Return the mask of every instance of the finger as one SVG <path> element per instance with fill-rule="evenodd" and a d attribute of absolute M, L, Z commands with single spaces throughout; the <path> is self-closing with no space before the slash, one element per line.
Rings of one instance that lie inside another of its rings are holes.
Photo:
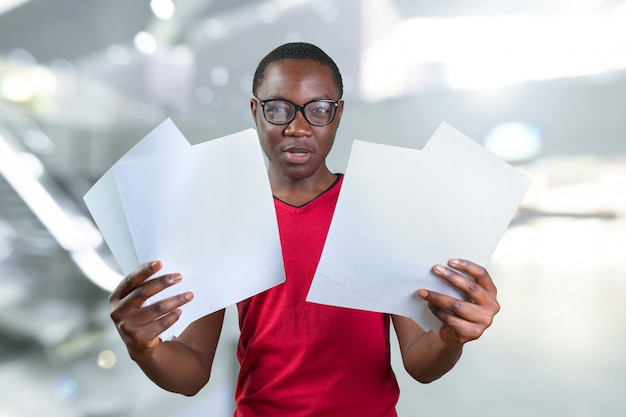
<path fill-rule="evenodd" d="M 497 294 L 497 289 L 488 271 L 482 266 L 465 259 L 454 258 L 449 260 L 448 264 L 453 268 L 465 273 L 472 277 L 480 287 L 484 288 L 488 292 L 492 294 Z"/>
<path fill-rule="evenodd" d="M 480 321 L 482 317 L 480 306 L 472 303 L 460 300 L 454 297 L 432 291 L 421 290 L 417 292 L 421 298 L 428 302 L 429 307 L 433 313 L 437 312 L 435 315 L 445 323 L 448 323 L 441 318 L 443 317 L 447 318 L 452 315 L 471 322 Z"/>
<path fill-rule="evenodd" d="M 167 288 L 175 285 L 182 281 L 182 276 L 178 273 L 174 273 L 170 274 L 165 274 L 146 281 L 135 288 L 127 295 L 125 296 L 123 301 L 131 304 L 135 306 L 140 306 L 144 304 L 146 300 L 158 294 Z"/>
<path fill-rule="evenodd" d="M 436 265 L 432 270 L 438 275 L 445 279 L 451 284 L 465 294 L 465 298 L 472 304 L 480 307 L 487 314 L 493 317 L 500 309 L 495 288 L 491 279 L 485 269 L 471 262 L 461 260 L 457 262 L 451 259 L 450 264 L 463 267 L 463 271 L 459 272 L 451 268 L 440 265 Z M 485 282 L 490 282 L 491 286 L 487 285 L 488 289 L 492 287 L 490 291 L 484 288 L 481 284 L 486 285 Z M 470 272 L 476 274 L 470 278 L 463 273 L 470 275 Z M 472 265 L 465 265 L 464 262 L 467 262 Z M 455 299 L 450 297 L 453 301 Z"/>
<path fill-rule="evenodd" d="M 112 304 L 111 318 L 117 323 L 121 321 L 130 319 L 129 314 L 134 318 L 139 317 L 146 317 L 150 310 L 146 311 L 144 306 L 148 300 L 169 287 L 177 284 L 182 280 L 182 276 L 177 273 L 172 274 L 166 274 L 155 278 L 143 283 L 135 288 L 122 299 Z M 152 305 L 165 311 L 168 307 L 172 305 L 171 301 L 165 300 L 163 305 L 158 303 Z M 182 294 L 178 296 L 182 303 L 180 305 L 184 304 L 183 299 L 189 300 L 194 297 L 192 293 L 187 294 Z M 154 316 L 148 320 L 144 319 L 144 323 L 159 316 Z"/>
<path fill-rule="evenodd" d="M 497 290 L 486 269 L 470 261 L 455 259 L 450 259 L 449 266 L 439 265 L 433 266 L 433 272 L 446 280 L 465 294 L 467 299 L 478 304 L 489 304 L 496 299 L 497 294 Z"/>
<path fill-rule="evenodd" d="M 179 308 L 145 325 L 139 325 L 133 322 L 123 322 L 118 326 L 125 343 L 130 350 L 138 352 L 151 348 L 160 334 L 169 328 L 178 321 L 182 312 Z"/>
<path fill-rule="evenodd" d="M 436 307 L 431 304 L 428 304 L 432 312 L 445 326 L 440 330 L 442 333 L 442 337 L 446 337 L 457 342 L 463 343 L 480 338 L 488 326 L 470 322 L 458 317 L 447 311 Z"/>
<path fill-rule="evenodd" d="M 125 342 L 128 346 L 132 345 L 141 350 L 146 348 L 150 341 L 159 335 L 174 324 L 178 319 L 182 311 L 180 307 L 193 299 L 193 294 L 188 292 L 174 297 L 170 297 L 148 306 L 136 310 L 131 314 L 127 315 L 116 322 L 117 327 Z"/>
<path fill-rule="evenodd" d="M 154 261 L 145 264 L 139 267 L 125 276 L 125 277 L 112 292 L 109 298 L 112 299 L 122 299 L 124 297 L 152 275 L 161 269 L 162 265 L 160 261 Z"/>
<path fill-rule="evenodd" d="M 476 280 L 452 268 L 442 265 L 435 265 L 433 268 L 433 272 L 437 275 L 443 278 L 453 286 L 458 289 L 464 294 L 466 299 L 472 302 L 479 303 L 489 297 L 485 289 L 478 284 Z"/>
<path fill-rule="evenodd" d="M 133 317 L 133 321 L 140 325 L 147 325 L 177 310 L 184 305 L 193 300 L 194 296 L 192 292 L 186 292 L 181 294 L 161 300 L 141 308 L 136 311 Z"/>
<path fill-rule="evenodd" d="M 463 342 L 476 339 L 482 335 L 485 330 L 491 326 L 495 313 L 488 308 L 459 300 L 445 295 L 433 292 L 426 292 L 429 294 L 422 294 L 424 299 L 428 300 L 428 306 L 432 313 L 443 323 L 448 326 L 450 331 L 457 335 L 458 340 Z"/>

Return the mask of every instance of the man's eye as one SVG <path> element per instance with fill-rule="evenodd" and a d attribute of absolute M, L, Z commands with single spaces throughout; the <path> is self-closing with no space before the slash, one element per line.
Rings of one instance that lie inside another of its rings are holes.
<path fill-rule="evenodd" d="M 324 103 L 314 103 L 310 104 L 307 108 L 307 112 L 310 114 L 319 115 L 323 115 L 331 112 L 331 108 L 329 103 L 328 103 L 322 102 Z"/>
<path fill-rule="evenodd" d="M 317 106 L 312 108 L 310 111 L 312 113 L 321 114 L 329 112 L 329 106 L 323 105 L 319 106 Z"/>

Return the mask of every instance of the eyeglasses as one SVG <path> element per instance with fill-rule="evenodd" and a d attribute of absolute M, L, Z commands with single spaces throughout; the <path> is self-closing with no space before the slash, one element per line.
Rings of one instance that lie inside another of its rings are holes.
<path fill-rule="evenodd" d="M 328 100 L 314 100 L 304 104 L 300 105 L 295 104 L 287 100 L 277 99 L 273 99 L 261 101 L 259 98 L 254 97 L 260 104 L 263 110 L 263 114 L 266 121 L 275 125 L 285 125 L 291 123 L 295 117 L 297 111 L 301 111 L 306 121 L 313 126 L 324 126 L 330 124 L 334 119 L 338 105 L 338 101 Z"/>

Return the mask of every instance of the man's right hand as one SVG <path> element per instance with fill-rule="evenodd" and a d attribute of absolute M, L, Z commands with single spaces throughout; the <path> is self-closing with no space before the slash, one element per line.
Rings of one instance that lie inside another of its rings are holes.
<path fill-rule="evenodd" d="M 187 292 L 146 305 L 148 299 L 158 294 L 166 288 L 176 284 L 182 280 L 181 275 L 176 273 L 163 275 L 152 279 L 147 279 L 162 268 L 161 261 L 154 261 L 140 267 L 126 276 L 109 296 L 109 300 L 111 307 L 111 317 L 132 359 L 136 361 L 148 360 L 161 342 L 159 335 L 174 324 L 179 319 L 181 312 L 180 307 L 193 299 L 193 293 Z"/>

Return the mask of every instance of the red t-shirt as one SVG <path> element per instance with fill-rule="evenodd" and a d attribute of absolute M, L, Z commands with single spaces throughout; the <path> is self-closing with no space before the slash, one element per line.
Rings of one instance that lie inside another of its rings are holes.
<path fill-rule="evenodd" d="M 330 416 L 389 417 L 396 416 L 395 407 L 399 394 L 399 389 L 390 364 L 389 336 L 390 319 L 388 315 L 309 303 L 305 299 L 322 251 L 339 193 L 342 177 L 328 190 L 304 206 L 294 207 L 275 198 L 275 202 L 287 282 L 237 304 L 241 333 L 237 353 L 241 368 L 236 390 L 236 417 L 279 417 Z"/>

